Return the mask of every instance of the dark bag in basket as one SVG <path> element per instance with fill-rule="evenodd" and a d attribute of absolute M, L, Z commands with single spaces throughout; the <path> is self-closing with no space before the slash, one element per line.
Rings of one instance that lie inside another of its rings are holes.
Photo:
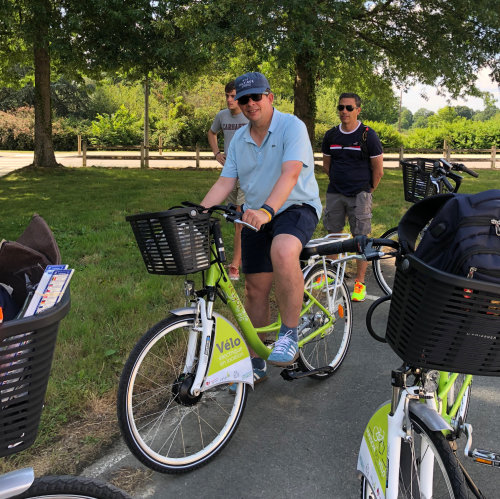
<path fill-rule="evenodd" d="M 418 235 L 432 219 L 415 251 L 415 256 L 432 267 L 456 275 L 500 284 L 500 190 L 493 189 L 474 194 L 444 194 L 424 199 L 411 207 L 402 219 L 398 229 L 399 237 L 404 251 L 413 252 Z"/>

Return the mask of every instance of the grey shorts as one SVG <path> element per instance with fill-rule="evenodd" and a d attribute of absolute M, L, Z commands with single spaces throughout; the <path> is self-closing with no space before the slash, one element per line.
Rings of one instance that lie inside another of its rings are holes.
<path fill-rule="evenodd" d="M 245 203 L 245 199 L 244 194 L 240 187 L 240 183 L 238 179 L 234 188 L 229 195 L 226 200 L 226 204 L 232 203 L 233 204 L 240 206 Z"/>
<path fill-rule="evenodd" d="M 361 235 L 368 235 L 371 231 L 372 205 L 372 194 L 364 191 L 352 197 L 345 196 L 338 193 L 326 193 L 326 207 L 323 220 L 326 230 L 330 233 L 338 233 L 343 231 L 346 221 L 346 217 L 349 221 L 350 229 L 352 236 Z"/>

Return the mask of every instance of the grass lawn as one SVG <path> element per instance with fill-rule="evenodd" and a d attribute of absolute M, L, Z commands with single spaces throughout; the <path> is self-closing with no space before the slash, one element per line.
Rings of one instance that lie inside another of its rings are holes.
<path fill-rule="evenodd" d="M 146 330 L 166 315 L 169 309 L 183 306 L 182 277 L 153 276 L 147 273 L 125 216 L 143 211 L 160 211 L 186 200 L 199 202 L 218 176 L 220 171 L 206 170 L 147 170 L 107 168 L 65 168 L 55 169 L 20 170 L 0 179 L 0 197 L 1 203 L 0 238 L 14 240 L 22 233 L 33 213 L 39 213 L 50 225 L 61 250 L 62 260 L 75 270 L 71 285 L 72 309 L 61 324 L 51 378 L 49 385 L 39 438 L 32 449 L 10 459 L 5 467 L 45 455 L 47 463 L 36 472 L 75 472 L 100 446 L 108 444 L 117 431 L 114 403 L 117 384 L 122 366 L 133 345 Z M 386 229 L 395 225 L 410 204 L 403 201 L 401 172 L 396 169 L 388 169 L 374 197 L 373 235 L 379 235 Z M 481 170 L 479 179 L 465 178 L 461 192 L 476 192 L 498 185 L 499 173 L 491 170 Z M 227 248 L 230 254 L 232 243 L 232 226 L 223 224 Z M 57 445 L 72 455 L 71 463 L 55 457 Z M 323 200 L 328 180 L 323 173 L 317 173 Z M 318 235 L 324 234 L 321 223 L 316 231 Z"/>

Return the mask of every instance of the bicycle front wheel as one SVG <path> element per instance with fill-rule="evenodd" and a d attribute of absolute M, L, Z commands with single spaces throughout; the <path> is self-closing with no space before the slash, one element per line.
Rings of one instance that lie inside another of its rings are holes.
<path fill-rule="evenodd" d="M 394 282 L 396 268 L 395 263 L 395 256 L 391 256 L 394 252 L 393 248 L 386 246 L 373 246 L 389 255 L 381 259 L 377 259 L 372 262 L 372 267 L 375 278 L 382 291 L 387 295 L 391 295 Z M 380 236 L 385 239 L 398 240 L 398 234 L 397 227 L 393 227 Z"/>
<path fill-rule="evenodd" d="M 123 437 L 132 453 L 143 463 L 153 470 L 167 473 L 186 472 L 205 464 L 223 448 L 234 434 L 243 412 L 247 396 L 247 386 L 238 382 L 235 395 L 229 391 L 227 384 L 215 386 L 194 398 L 189 392 L 196 370 L 194 365 L 187 373 L 186 364 L 189 338 L 195 324 L 195 315 L 182 316 L 171 316 L 157 324 L 144 335 L 135 347 L 126 363 L 120 379 L 118 395 L 118 420 Z"/>
<path fill-rule="evenodd" d="M 52 498 L 91 499 L 132 499 L 129 495 L 112 485 L 85 477 L 67 476 L 47 476 L 36 479 L 28 490 L 22 494 L 14 497 L 29 499 L 44 498 L 48 499 Z"/>
<path fill-rule="evenodd" d="M 340 366 L 344 359 L 348 349 L 352 333 L 352 306 L 349 291 L 345 282 L 337 283 L 336 268 L 327 261 L 324 268 L 323 263 L 319 263 L 306 270 L 304 277 L 305 289 L 331 314 L 333 321 L 331 327 L 302 346 L 299 351 L 299 364 L 302 370 L 307 372 L 322 367 L 329 366 L 332 370 L 310 376 L 319 379 L 324 379 L 332 375 Z M 317 304 L 313 304 L 309 310 L 301 318 L 299 325 L 299 339 L 305 338 L 327 322 L 328 316 Z M 304 306 L 310 305 L 308 295 L 304 294 Z"/>
<path fill-rule="evenodd" d="M 410 413 L 410 430 L 411 442 L 401 444 L 401 456 L 400 461 L 398 498 L 410 499 L 419 499 L 423 497 L 463 499 L 467 498 L 467 487 L 456 456 L 452 450 L 449 443 L 441 432 L 432 431 L 418 418 Z M 361 494 L 362 499 L 374 499 L 376 496 L 365 478 L 363 476 Z"/>

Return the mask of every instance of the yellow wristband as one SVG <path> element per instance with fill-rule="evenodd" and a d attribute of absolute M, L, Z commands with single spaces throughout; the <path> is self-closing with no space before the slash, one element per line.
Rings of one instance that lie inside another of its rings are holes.
<path fill-rule="evenodd" d="M 262 208 L 259 208 L 259 211 L 262 211 L 268 215 L 269 219 L 270 222 L 272 220 L 272 216 L 271 213 L 264 208 L 260 207 Z"/>

